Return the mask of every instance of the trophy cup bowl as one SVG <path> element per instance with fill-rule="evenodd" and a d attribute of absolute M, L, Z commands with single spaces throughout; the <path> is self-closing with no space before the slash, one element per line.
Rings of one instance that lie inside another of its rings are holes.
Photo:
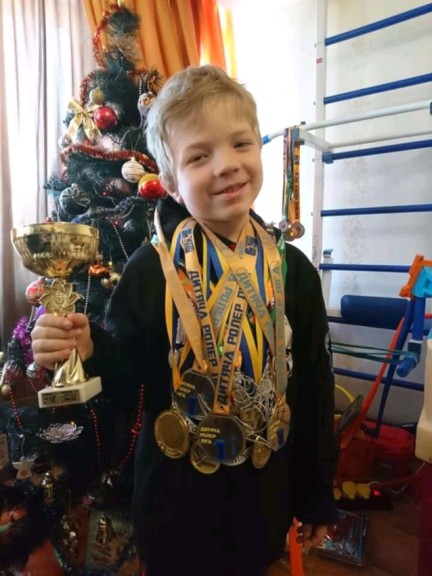
<path fill-rule="evenodd" d="M 92 226 L 63 222 L 46 222 L 14 228 L 11 232 L 12 243 L 25 268 L 36 274 L 49 280 L 39 301 L 48 313 L 64 316 L 75 311 L 75 303 L 81 297 L 73 291 L 73 287 L 68 278 L 85 271 L 95 260 L 98 247 L 98 230 Z M 68 359 L 56 365 L 51 385 L 38 392 L 38 403 L 41 408 L 84 403 L 101 391 L 101 380 L 97 376 L 87 380 L 79 353 L 74 349 Z"/>

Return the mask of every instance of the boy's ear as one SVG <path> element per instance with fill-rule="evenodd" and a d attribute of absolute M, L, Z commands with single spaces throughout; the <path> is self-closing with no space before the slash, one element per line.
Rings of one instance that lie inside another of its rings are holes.
<path fill-rule="evenodd" d="M 171 196 L 174 200 L 180 204 L 184 204 L 180 194 L 177 190 L 175 186 L 175 184 L 172 178 L 168 178 L 164 175 L 160 173 L 159 177 L 162 185 L 167 194 Z"/>
<path fill-rule="evenodd" d="M 169 193 L 176 202 L 180 204 L 184 204 L 183 200 L 179 192 L 175 191 L 177 192 L 169 192 Z"/>

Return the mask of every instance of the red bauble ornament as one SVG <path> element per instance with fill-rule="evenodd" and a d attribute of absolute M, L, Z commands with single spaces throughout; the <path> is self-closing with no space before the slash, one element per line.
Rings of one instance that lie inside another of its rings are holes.
<path fill-rule="evenodd" d="M 138 194 L 143 198 L 150 200 L 156 200 L 165 197 L 165 191 L 159 179 L 157 178 L 150 180 L 146 181 L 139 185 L 138 190 Z"/>
<path fill-rule="evenodd" d="M 27 300 L 29 304 L 37 306 L 41 297 L 44 293 L 45 287 L 45 282 L 44 278 L 38 278 L 31 283 L 27 288 L 25 294 Z"/>
<path fill-rule="evenodd" d="M 118 122 L 117 116 L 115 112 L 112 108 L 105 106 L 100 106 L 94 113 L 93 119 L 96 126 L 101 130 L 109 130 L 115 128 Z"/>

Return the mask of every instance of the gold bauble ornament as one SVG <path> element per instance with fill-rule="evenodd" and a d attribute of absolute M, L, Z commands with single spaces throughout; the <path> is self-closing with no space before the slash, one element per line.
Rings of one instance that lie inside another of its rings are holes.
<path fill-rule="evenodd" d="M 102 278 L 101 281 L 102 286 L 106 289 L 110 290 L 114 290 L 114 289 L 117 285 L 120 279 L 120 274 L 114 271 L 115 270 L 110 270 L 109 272 L 109 276 L 106 278 Z"/>
<path fill-rule="evenodd" d="M 9 383 L 5 383 L 1 385 L 0 392 L 3 397 L 9 397 L 11 389 L 11 387 Z"/>
<path fill-rule="evenodd" d="M 95 87 L 90 91 L 89 96 L 90 100 L 93 104 L 100 105 L 104 104 L 105 102 L 105 96 L 101 88 L 99 87 Z"/>

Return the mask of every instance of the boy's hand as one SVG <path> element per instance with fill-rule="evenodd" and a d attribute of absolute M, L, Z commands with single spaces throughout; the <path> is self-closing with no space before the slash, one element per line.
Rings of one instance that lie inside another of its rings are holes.
<path fill-rule="evenodd" d="M 45 314 L 39 317 L 31 333 L 33 357 L 35 362 L 41 366 L 50 370 L 54 369 L 56 363 L 66 360 L 69 356 L 73 348 L 77 348 L 78 353 L 83 361 L 89 359 L 93 353 L 93 343 L 90 336 L 90 329 L 88 319 L 86 315 L 79 313 L 72 313 L 66 317 L 58 316 L 51 314 Z"/>
<path fill-rule="evenodd" d="M 297 542 L 301 543 L 304 549 L 307 550 L 322 543 L 328 531 L 328 525 L 323 525 L 301 524 L 298 528 L 298 533 Z"/>

